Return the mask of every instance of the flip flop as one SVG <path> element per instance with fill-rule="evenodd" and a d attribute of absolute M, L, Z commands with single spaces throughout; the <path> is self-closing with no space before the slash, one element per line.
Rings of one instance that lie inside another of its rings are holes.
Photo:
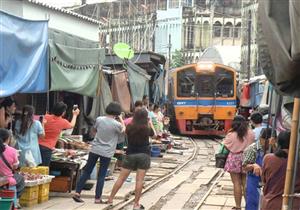
<path fill-rule="evenodd" d="M 144 210 L 145 208 L 141 203 L 140 206 L 137 208 L 133 208 L 133 210 Z"/>
<path fill-rule="evenodd" d="M 72 197 L 75 202 L 81 203 L 85 202 L 79 197 L 81 196 L 75 195 Z"/>

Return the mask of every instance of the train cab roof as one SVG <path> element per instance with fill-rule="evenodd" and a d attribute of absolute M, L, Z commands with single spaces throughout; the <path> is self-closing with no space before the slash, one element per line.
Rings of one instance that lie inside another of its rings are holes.
<path fill-rule="evenodd" d="M 180 67 L 170 70 L 170 73 L 173 74 L 180 71 L 191 68 L 197 69 L 195 70 L 199 73 L 200 73 L 204 71 L 207 72 L 214 72 L 215 68 L 218 67 L 224 68 L 229 71 L 233 72 L 237 72 L 233 68 L 225 65 L 211 62 L 204 61 L 202 62 L 201 62 L 190 64 L 185 65 L 181 67 Z"/>

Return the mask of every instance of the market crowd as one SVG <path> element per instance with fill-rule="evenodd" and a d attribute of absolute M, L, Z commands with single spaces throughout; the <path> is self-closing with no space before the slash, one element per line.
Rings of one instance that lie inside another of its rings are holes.
<path fill-rule="evenodd" d="M 229 173 L 233 184 L 233 190 L 235 205 L 232 209 L 238 210 L 242 210 L 241 203 L 244 195 L 246 206 L 246 210 L 277 210 L 281 209 L 283 197 L 288 154 L 290 137 L 290 130 L 282 131 L 276 136 L 276 129 L 273 130 L 263 122 L 263 116 L 260 112 L 254 111 L 250 117 L 250 124 L 243 116 L 239 115 L 235 116 L 230 130 L 222 142 L 229 154 L 228 155 L 225 163 L 224 170 Z M 295 183 L 295 193 L 300 192 L 300 170 L 298 170 Z M 294 197 L 292 210 L 300 210 L 300 198 Z M 298 169 L 300 165 L 298 162 Z M 226 153 L 222 150 L 221 152 Z"/>
<path fill-rule="evenodd" d="M 125 118 L 122 108 L 118 102 L 111 102 L 106 108 L 104 116 L 98 116 L 91 131 L 94 139 L 90 144 L 90 148 L 87 161 L 80 178 L 76 186 L 76 192 L 73 197 L 74 201 L 79 202 L 85 202 L 81 199 L 80 194 L 95 167 L 98 160 L 100 164 L 97 180 L 95 196 L 95 203 L 105 203 L 112 204 L 114 197 L 122 185 L 129 175 L 132 170 L 137 171 L 134 209 L 145 209 L 139 202 L 143 186 L 143 183 L 146 172 L 150 167 L 150 150 L 149 137 L 160 135 L 163 131 L 168 130 L 169 118 L 164 116 L 164 111 L 157 104 L 149 104 L 148 96 L 144 96 L 143 100 L 135 102 L 132 116 Z M 50 113 L 40 116 L 35 115 L 33 106 L 25 105 L 22 109 L 20 116 L 16 118 L 16 101 L 11 97 L 7 97 L 1 101 L 0 106 L 0 187 L 7 187 L 15 192 L 15 206 L 20 207 L 17 200 L 25 186 L 24 180 L 18 171 L 19 167 L 45 166 L 49 166 L 51 161 L 51 157 L 60 136 L 63 130 L 74 128 L 77 118 L 80 113 L 78 106 L 74 106 L 72 110 L 72 117 L 70 121 L 64 118 L 67 110 L 67 106 L 64 102 L 59 102 L 54 105 Z M 114 155 L 117 148 L 122 149 L 124 144 L 125 139 L 127 139 L 127 145 L 126 154 L 122 160 L 120 175 L 113 188 L 110 196 L 107 201 L 103 201 L 101 197 L 105 179 L 111 159 Z"/>

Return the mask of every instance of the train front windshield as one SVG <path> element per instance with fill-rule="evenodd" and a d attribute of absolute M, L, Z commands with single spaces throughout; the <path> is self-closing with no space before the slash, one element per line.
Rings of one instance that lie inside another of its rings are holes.
<path fill-rule="evenodd" d="M 234 97 L 234 76 L 233 72 L 232 72 L 220 67 L 216 67 L 214 74 L 196 74 L 195 70 L 191 68 L 178 72 L 177 83 L 177 96 L 180 97 Z"/>

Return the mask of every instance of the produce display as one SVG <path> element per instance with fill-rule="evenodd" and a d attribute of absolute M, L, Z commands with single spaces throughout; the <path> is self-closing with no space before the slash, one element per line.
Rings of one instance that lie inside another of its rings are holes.
<path fill-rule="evenodd" d="M 25 186 L 34 186 L 51 182 L 51 181 L 54 177 L 55 176 L 45 175 L 38 174 L 34 174 L 27 172 L 20 172 L 20 173 L 24 178 L 25 182 Z"/>
<path fill-rule="evenodd" d="M 88 150 L 89 150 L 90 146 L 90 145 L 80 140 L 81 139 L 74 136 L 63 136 L 61 137 L 60 137 L 56 146 L 56 148 L 71 149 Z"/>

